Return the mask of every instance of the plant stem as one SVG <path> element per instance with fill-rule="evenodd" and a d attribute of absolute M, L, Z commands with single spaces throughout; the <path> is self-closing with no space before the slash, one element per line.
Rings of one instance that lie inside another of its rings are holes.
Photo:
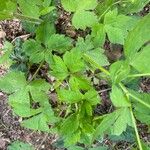
<path fill-rule="evenodd" d="M 119 83 L 119 85 L 125 93 L 129 99 L 129 93 L 125 86 L 121 83 Z"/>
<path fill-rule="evenodd" d="M 39 66 L 37 70 L 35 72 L 30 80 L 31 81 L 34 79 L 42 66 L 44 62 L 42 61 Z"/>
<path fill-rule="evenodd" d="M 129 94 L 133 99 L 137 100 L 137 101 L 150 109 L 150 105 L 141 100 L 141 99 L 130 93 Z"/>
<path fill-rule="evenodd" d="M 150 109 L 150 105 L 141 100 L 141 99 L 130 93 L 122 83 L 119 83 L 120 86 L 125 93 L 128 99 L 129 99 L 129 95 L 130 96 L 134 99 L 137 100 L 137 101 Z"/>
<path fill-rule="evenodd" d="M 136 119 L 135 119 L 131 106 L 130 109 L 131 117 L 133 124 L 136 135 L 137 140 L 139 148 L 139 150 L 143 150 L 140 138 L 137 127 L 136 123 Z"/>
<path fill-rule="evenodd" d="M 43 21 L 40 19 L 28 16 L 17 13 L 15 13 L 12 15 L 16 18 L 21 19 L 19 20 L 24 20 L 30 22 L 36 23 L 37 24 L 41 24 Z"/>
<path fill-rule="evenodd" d="M 104 68 L 98 64 L 92 59 L 88 56 L 89 55 L 84 54 L 84 58 L 88 60 L 90 64 L 92 64 L 93 65 L 101 71 L 105 73 L 106 75 L 110 76 L 110 75 L 109 71 Z"/>
<path fill-rule="evenodd" d="M 143 74 L 138 74 L 128 75 L 129 78 L 139 77 L 146 76 L 150 76 L 150 73 L 147 73 Z"/>
<path fill-rule="evenodd" d="M 138 131 L 136 124 L 136 120 L 133 113 L 132 108 L 131 106 L 130 109 L 131 117 L 134 128 L 136 135 L 137 140 L 139 148 L 139 150 L 143 150 L 141 142 Z M 127 97 L 127 98 L 130 102 L 129 95 L 130 97 L 130 94 L 126 88 L 122 83 L 119 83 L 120 86 L 125 93 Z"/>

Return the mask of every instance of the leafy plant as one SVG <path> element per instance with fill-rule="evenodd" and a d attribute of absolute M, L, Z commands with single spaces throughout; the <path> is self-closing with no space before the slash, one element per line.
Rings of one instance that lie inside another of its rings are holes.
<path fill-rule="evenodd" d="M 30 145 L 26 143 L 20 141 L 16 141 L 12 143 L 10 144 L 12 145 L 8 146 L 8 150 L 25 150 L 23 149 L 30 150 L 34 150 L 34 148 Z"/>
<path fill-rule="evenodd" d="M 14 64 L 14 54 L 22 58 L 22 54 L 25 61 L 20 62 L 26 66 L 26 71 L 12 68 L 5 76 L 0 79 L 0 89 L 9 95 L 9 103 L 15 114 L 23 118 L 21 125 L 27 128 L 40 131 L 59 134 L 63 140 L 64 146 L 71 150 L 78 149 L 87 149 L 91 150 L 102 149 L 108 149 L 102 145 L 99 147 L 93 147 L 93 143 L 106 134 L 119 137 L 130 128 L 134 129 L 138 147 L 141 150 L 148 146 L 141 141 L 136 121 L 137 120 L 149 126 L 150 124 L 150 105 L 149 101 L 150 95 L 147 93 L 141 93 L 133 89 L 129 84 L 135 84 L 135 79 L 145 76 L 150 77 L 149 55 L 150 49 L 149 45 L 150 35 L 149 27 L 150 25 L 150 16 L 149 14 L 144 17 L 140 17 L 136 15 L 130 15 L 131 12 L 137 12 L 142 9 L 148 1 L 133 1 L 129 0 L 125 2 L 121 1 L 108 0 L 100 2 L 91 0 L 60 0 L 64 9 L 72 14 L 72 25 L 77 29 L 87 29 L 91 31 L 85 38 L 79 37 L 75 40 L 58 33 L 55 28 L 56 8 L 54 1 L 42 0 L 27 2 L 23 0 L 14 1 L 8 0 L 0 3 L 0 19 L 20 18 L 24 22 L 31 22 L 27 25 L 31 27 L 32 23 L 36 25 L 33 31 L 34 37 L 27 40 L 19 47 L 19 52 L 16 45 L 6 42 L 4 48 L 5 54 L 0 58 L 0 63 L 5 63 Z M 90 77 L 106 80 L 111 88 L 110 95 L 111 102 L 113 107 L 113 111 L 107 114 L 97 115 L 94 111 L 97 105 L 101 105 L 101 98 Z M 107 40 L 113 44 L 119 44 L 123 46 L 123 55 L 121 59 L 111 64 L 107 58 L 104 45 Z M 51 91 L 57 93 L 57 101 L 54 105 L 48 96 Z M 40 74 L 46 67 L 46 72 L 44 77 Z M 53 76 L 55 79 L 53 83 L 50 81 L 49 76 Z M 7 9 L 11 3 L 13 7 L 12 9 Z M 83 144 L 83 147 L 80 147 L 76 144 Z M 100 73 L 97 76 L 96 72 L 98 69 Z M 37 70 L 33 69 L 36 65 Z M 128 9 L 128 15 L 125 14 Z M 32 68 L 35 72 L 33 74 Z"/>

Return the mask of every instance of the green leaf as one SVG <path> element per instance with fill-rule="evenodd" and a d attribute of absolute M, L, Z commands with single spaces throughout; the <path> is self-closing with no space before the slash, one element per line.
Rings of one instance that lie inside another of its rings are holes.
<path fill-rule="evenodd" d="M 29 117 L 37 114 L 41 112 L 42 110 L 41 108 L 35 109 L 30 108 L 30 100 L 29 95 L 27 91 L 22 90 L 20 91 L 19 91 L 9 96 L 9 103 L 11 107 L 12 105 L 13 111 L 14 113 L 22 117 Z"/>
<path fill-rule="evenodd" d="M 105 115 L 107 116 L 103 116 L 102 115 L 103 119 L 97 127 L 93 135 L 94 140 L 95 139 L 99 137 L 101 137 L 105 134 L 103 133 L 107 133 L 105 132 L 107 131 L 111 128 L 115 121 L 115 112 L 114 112 L 110 114 Z"/>
<path fill-rule="evenodd" d="M 39 43 L 38 44 L 35 40 L 31 39 L 30 40 L 26 40 L 23 44 L 23 50 L 26 54 L 30 56 L 32 54 L 30 53 L 34 53 L 38 50 L 36 49 L 41 49 L 42 48 Z"/>
<path fill-rule="evenodd" d="M 101 99 L 99 95 L 95 89 L 90 89 L 89 91 L 85 93 L 84 98 L 84 99 L 90 103 L 92 105 L 96 105 L 100 103 L 101 101 Z"/>
<path fill-rule="evenodd" d="M 85 78 L 87 77 L 81 76 L 71 76 L 69 82 L 69 84 L 72 90 L 79 90 L 77 89 L 85 90 L 89 90 L 91 87 L 90 81 L 87 79 Z"/>
<path fill-rule="evenodd" d="M 23 45 L 23 49 L 27 56 L 29 56 L 29 60 L 33 63 L 39 63 L 43 61 L 44 61 L 45 57 L 45 53 L 44 49 L 39 42 L 38 42 L 34 40 L 28 40 L 26 41 L 25 41 Z"/>
<path fill-rule="evenodd" d="M 23 50 L 29 58 L 30 62 L 35 63 L 40 63 L 44 61 L 45 61 L 51 65 L 53 63 L 52 52 L 46 48 L 44 48 L 40 42 L 43 42 L 39 40 L 43 40 L 41 39 L 36 39 L 40 41 L 36 41 L 32 39 L 30 40 L 28 40 L 23 43 Z M 43 37 L 36 37 L 38 38 L 42 38 Z M 47 40 L 45 36 L 44 39 Z M 42 32 L 42 35 L 41 36 L 44 34 Z"/>
<path fill-rule="evenodd" d="M 87 117 L 88 116 L 92 116 L 93 112 L 92 106 L 88 101 L 84 101 L 81 108 L 81 115 L 80 116 L 84 118 L 86 116 Z M 84 126 L 83 129 L 84 131 Z"/>
<path fill-rule="evenodd" d="M 128 59 L 132 62 L 134 60 L 136 52 L 138 52 L 142 46 L 150 40 L 150 33 L 149 29 L 150 23 L 150 14 L 148 14 L 148 15 L 141 19 L 134 29 L 131 31 L 126 39 L 124 47 L 125 53 L 126 58 Z"/>
<path fill-rule="evenodd" d="M 104 26 L 103 24 L 97 24 L 92 27 L 92 31 L 91 35 L 93 39 L 94 45 L 96 47 L 103 47 L 105 40 L 106 35 L 105 31 Z"/>
<path fill-rule="evenodd" d="M 149 60 L 150 56 L 150 47 L 148 44 L 147 46 L 143 48 L 140 52 L 136 53 L 136 55 L 134 59 L 131 64 L 133 67 L 141 73 L 150 73 L 150 67 L 149 62 L 150 64 L 150 58 Z"/>
<path fill-rule="evenodd" d="M 45 80 L 39 79 L 40 80 L 35 80 L 31 82 L 28 86 L 30 93 L 32 97 L 35 102 L 40 102 L 40 104 L 43 104 L 48 101 L 48 96 L 47 94 L 50 88 L 50 84 L 48 84 Z"/>
<path fill-rule="evenodd" d="M 126 96 L 120 88 L 115 85 L 112 86 L 112 92 L 111 90 L 110 97 L 112 102 L 115 107 L 130 107 L 131 105 L 131 104 L 128 100 Z"/>
<path fill-rule="evenodd" d="M 60 119 L 56 117 L 53 110 L 51 104 L 50 106 L 49 101 L 46 101 L 46 102 L 42 104 L 43 110 L 42 112 L 46 119 L 48 124 L 54 125 L 53 124 L 58 122 L 59 120 Z"/>
<path fill-rule="evenodd" d="M 82 130 L 82 133 L 86 134 L 87 136 L 91 136 L 95 130 L 95 129 L 92 122 L 89 118 L 90 114 L 89 116 L 85 115 L 82 119 L 82 124 L 81 122 L 80 126 Z M 90 144 L 89 142 L 88 144 Z M 86 120 L 86 118 L 87 118 L 87 119 Z M 89 122 L 89 120 L 90 120 L 90 121 Z"/>
<path fill-rule="evenodd" d="M 17 11 L 17 3 L 16 2 L 12 0 L 8 0 L 6 4 L 7 10 L 10 11 L 8 12 L 12 14 L 13 13 Z"/>
<path fill-rule="evenodd" d="M 139 19 L 135 17 L 125 15 L 121 14 L 119 14 L 117 9 L 113 9 L 115 10 L 110 11 L 107 13 L 106 14 L 104 20 L 104 24 L 106 25 L 110 25 L 110 26 L 122 29 L 122 30 L 125 35 L 129 32 L 126 31 L 131 30 L 132 30 L 132 29 L 137 23 L 137 22 Z"/>
<path fill-rule="evenodd" d="M 0 11 L 4 10 L 6 7 L 6 3 L 7 1 L 0 0 Z"/>
<path fill-rule="evenodd" d="M 33 115 L 40 112 L 37 109 L 37 111 L 30 108 L 30 100 L 29 95 L 27 89 L 22 89 L 9 96 L 9 104 L 13 107 L 13 111 L 18 115 L 22 117 L 28 117 Z"/>
<path fill-rule="evenodd" d="M 79 36 L 76 44 L 76 48 L 80 49 L 82 52 L 86 52 L 87 51 L 95 48 L 91 39 L 91 37 L 92 36 L 88 35 L 84 38 L 86 39 L 84 39 L 80 37 Z"/>
<path fill-rule="evenodd" d="M 77 114 L 73 114 L 71 115 L 65 119 L 61 125 L 60 132 L 64 137 L 66 137 L 73 134 L 75 132 L 76 132 L 79 127 L 79 119 Z"/>
<path fill-rule="evenodd" d="M 53 63 L 51 67 L 52 69 L 52 70 L 51 74 L 55 77 L 60 80 L 64 80 L 68 75 L 68 71 L 66 66 L 62 59 L 60 57 L 56 56 L 55 56 L 53 57 L 54 61 L 54 65 Z"/>
<path fill-rule="evenodd" d="M 25 87 L 26 85 L 26 80 L 24 74 L 20 72 L 16 71 L 17 72 L 11 72 L 7 73 L 4 77 L 0 79 L 0 89 L 4 92 L 8 93 L 12 93 L 20 89 Z"/>
<path fill-rule="evenodd" d="M 52 0 L 43 0 L 43 6 L 46 7 L 50 6 L 52 2 Z"/>
<path fill-rule="evenodd" d="M 13 48 L 13 46 L 10 42 L 6 41 L 4 44 L 4 48 L 3 49 L 4 53 L 0 58 L 0 64 L 6 65 L 10 66 L 12 63 L 11 59 L 10 61 L 10 56 L 12 52 Z"/>
<path fill-rule="evenodd" d="M 73 49 L 69 52 L 66 52 L 64 56 L 63 57 L 64 62 L 68 68 L 71 73 L 75 73 L 81 71 L 83 71 L 85 69 L 85 65 L 83 60 L 82 59 L 82 54 L 80 50 L 75 48 Z"/>
<path fill-rule="evenodd" d="M 93 13 L 95 12 L 91 12 L 82 10 L 81 11 L 77 11 L 74 15 L 72 19 L 72 23 L 75 27 L 77 29 L 81 29 L 85 30 L 87 26 L 88 27 L 91 27 L 97 23 L 98 21 L 97 16 Z"/>
<path fill-rule="evenodd" d="M 16 2 L 15 2 L 8 0 L 2 1 L 4 0 L 0 0 L 0 20 L 8 19 L 12 19 L 13 17 L 13 15 L 12 14 L 16 12 L 17 8 L 17 6 Z"/>
<path fill-rule="evenodd" d="M 126 36 L 127 38 L 128 32 L 128 31 L 132 30 L 132 29 L 135 25 L 137 21 L 138 20 L 129 16 L 121 15 L 119 15 L 116 9 L 112 11 L 110 11 L 105 15 L 104 20 L 104 25 L 105 25 L 104 27 L 110 41 L 112 43 L 122 44 L 123 46 Z"/>
<path fill-rule="evenodd" d="M 114 63 L 110 66 L 110 70 L 111 78 L 113 83 L 118 83 L 122 81 L 127 78 L 127 74 L 128 76 L 130 72 L 130 67 L 128 62 L 124 61 L 118 61 Z"/>
<path fill-rule="evenodd" d="M 146 143 L 142 142 L 142 148 L 145 150 L 150 150 L 150 145 Z"/>
<path fill-rule="evenodd" d="M 69 147 L 68 146 L 76 144 L 78 141 L 79 143 L 81 132 L 79 131 L 77 131 L 75 132 L 69 136 L 64 139 L 64 143 L 65 147 Z"/>
<path fill-rule="evenodd" d="M 32 88 L 31 90 L 30 88 L 31 95 L 35 103 L 36 102 L 40 102 L 40 104 L 46 103 L 44 102 L 49 100 L 48 96 L 45 92 Z"/>
<path fill-rule="evenodd" d="M 31 92 L 31 94 L 35 100 L 36 101 L 40 102 L 42 101 L 43 103 L 48 100 L 47 96 L 45 92 L 48 92 L 50 85 L 43 80 L 36 80 L 32 82 L 29 84 L 27 84 L 27 82 L 23 73 L 17 71 L 15 72 L 10 72 L 3 77 L 0 81 L 0 89 L 3 91 L 11 94 L 9 97 L 9 105 L 13 107 L 13 111 L 18 115 L 22 117 L 27 117 L 32 116 L 36 114 L 41 112 L 43 110 L 40 108 L 36 109 L 32 109 L 31 107 L 30 100 L 29 92 Z M 41 95 L 42 92 L 42 97 L 40 97 Z"/>
<path fill-rule="evenodd" d="M 124 40 L 125 36 L 122 30 L 118 28 L 113 27 L 109 25 L 105 25 L 105 29 L 107 33 L 109 39 L 111 43 L 117 44 L 116 43 L 124 45 L 122 44 L 124 44 Z"/>
<path fill-rule="evenodd" d="M 79 0 L 73 0 L 75 1 L 67 0 L 61 0 L 62 5 L 66 11 L 73 12 L 80 10 L 91 10 L 95 9 L 95 8 L 97 5 L 97 0 L 81 0 L 83 1 Z"/>
<path fill-rule="evenodd" d="M 105 57 L 104 50 L 100 48 L 96 48 L 98 49 L 94 49 L 86 52 L 85 55 L 85 57 L 86 55 L 85 60 L 87 60 L 87 63 L 89 58 L 91 61 L 95 61 L 93 62 L 97 65 L 95 66 L 105 66 L 109 65 L 109 63 L 106 56 Z M 94 68 L 94 65 L 93 66 Z"/>
<path fill-rule="evenodd" d="M 75 103 L 76 103 L 82 100 L 83 96 L 79 91 L 75 91 L 69 90 L 61 89 L 57 91 L 58 97 L 60 101 L 65 102 L 70 104 Z"/>
<path fill-rule="evenodd" d="M 29 86 L 31 89 L 34 88 L 36 90 L 47 92 L 48 92 L 50 88 L 50 84 L 48 83 L 43 79 L 39 79 L 32 81 L 29 85 Z"/>
<path fill-rule="evenodd" d="M 146 125 L 150 125 L 150 109 L 138 102 L 133 99 L 132 102 L 133 100 L 134 108 L 135 112 L 134 113 L 137 119 L 143 123 L 148 124 Z M 149 98 L 150 100 L 150 94 L 148 93 L 140 93 L 133 91 L 129 91 L 134 95 L 135 95 L 144 102 L 150 105 L 150 103 Z"/>
<path fill-rule="evenodd" d="M 116 120 L 115 122 L 111 128 L 111 134 L 115 135 L 119 135 L 117 136 L 121 135 L 125 130 L 126 132 L 127 125 L 132 126 L 133 126 L 132 123 L 131 115 L 130 112 L 129 108 L 126 107 L 122 108 L 116 111 L 116 117 L 117 115 Z"/>
<path fill-rule="evenodd" d="M 40 15 L 45 15 L 53 11 L 55 8 L 54 6 L 50 6 L 48 7 L 44 7 L 44 9 L 40 11 Z"/>
<path fill-rule="evenodd" d="M 46 52 L 42 51 L 38 50 L 40 51 L 35 52 L 37 53 L 31 54 L 30 59 L 31 62 L 34 63 L 39 63 L 44 61 L 45 59 L 45 53 Z M 38 59 L 37 60 L 37 58 L 38 58 Z"/>
<path fill-rule="evenodd" d="M 124 5 L 125 4 L 120 5 L 119 9 L 121 12 L 122 13 L 129 14 L 136 13 L 142 11 L 142 9 L 143 9 L 145 5 L 149 3 L 149 0 L 130 0 L 129 2 Z"/>
<path fill-rule="evenodd" d="M 55 34 L 54 34 L 50 36 L 47 42 L 48 48 L 49 49 L 55 51 L 59 53 L 64 53 L 66 51 L 71 49 L 72 47 L 72 41 L 69 37 L 65 37 L 65 35 Z"/>
<path fill-rule="evenodd" d="M 103 136 L 105 132 L 111 131 L 111 134 L 115 135 L 119 135 L 126 130 L 127 126 L 127 125 L 132 126 L 133 126 L 132 123 L 130 112 L 129 108 L 128 107 L 124 107 L 124 108 L 119 109 L 110 114 L 105 115 L 103 118 L 103 119 L 96 129 L 95 133 L 94 134 L 94 138 L 97 138 L 99 136 Z"/>
<path fill-rule="evenodd" d="M 78 10 L 94 10 L 98 3 L 97 4 L 97 0 L 81 0 L 83 1 L 79 0 L 76 0 L 76 1 L 78 5 L 77 11 Z"/>
<path fill-rule="evenodd" d="M 27 0 L 18 0 L 19 7 L 20 9 L 23 14 L 24 15 L 36 18 L 39 18 L 40 14 L 40 12 L 39 14 L 40 10 L 38 6 L 39 0 L 25 1 Z"/>
<path fill-rule="evenodd" d="M 47 123 L 47 119 L 45 115 L 41 113 L 39 115 L 33 116 L 33 117 L 26 120 L 22 121 L 21 125 L 24 127 L 34 130 L 41 131 L 49 132 L 50 131 L 49 127 Z"/>
<path fill-rule="evenodd" d="M 61 0 L 61 3 L 64 9 L 69 12 L 75 12 L 77 8 L 77 4 L 78 6 L 77 1 L 78 0 L 71 1 L 73 0 Z"/>
<path fill-rule="evenodd" d="M 52 23 L 48 23 L 50 22 L 46 21 L 42 23 L 38 26 L 38 27 L 36 31 L 36 40 L 44 44 L 48 44 L 47 43 L 49 40 L 50 36 L 56 32 L 55 29 L 54 24 Z"/>
<path fill-rule="evenodd" d="M 99 1 L 99 2 L 96 8 L 96 13 L 100 16 L 105 14 L 107 9 L 110 8 L 111 8 L 111 7 L 115 0 L 103 0 Z"/>
<path fill-rule="evenodd" d="M 34 150 L 34 149 L 30 144 L 19 141 L 15 141 L 11 143 L 12 144 L 8 146 L 8 150 Z"/>
<path fill-rule="evenodd" d="M 53 56 L 51 51 L 50 53 L 48 49 L 45 53 L 45 60 L 49 65 L 50 66 L 54 63 L 53 60 Z"/>
<path fill-rule="evenodd" d="M 92 139 L 92 134 L 89 134 L 82 132 L 80 142 L 85 144 L 86 145 L 90 146 Z"/>
<path fill-rule="evenodd" d="M 11 15 L 10 12 L 6 11 L 2 12 L 4 11 L 1 12 L 0 10 L 0 20 L 11 19 L 13 19 L 12 13 Z"/>

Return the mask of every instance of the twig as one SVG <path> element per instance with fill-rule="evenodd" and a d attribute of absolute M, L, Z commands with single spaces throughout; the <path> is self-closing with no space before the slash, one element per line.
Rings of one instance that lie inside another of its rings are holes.
<path fill-rule="evenodd" d="M 44 62 L 41 62 L 38 68 L 33 75 L 29 82 L 33 80 L 36 76 L 38 73 Z"/>
<path fill-rule="evenodd" d="M 13 39 L 11 43 L 13 44 L 18 38 L 22 39 L 26 38 L 26 39 L 30 37 L 31 34 L 25 34 L 27 35 L 22 35 L 17 37 L 14 39 Z"/>
<path fill-rule="evenodd" d="M 37 150 L 39 150 L 43 143 L 44 143 L 48 136 L 48 132 L 44 137 L 40 144 L 36 149 Z"/>
<path fill-rule="evenodd" d="M 104 92 L 110 91 L 112 89 L 110 88 L 106 88 L 108 89 L 100 90 L 98 93 L 100 94 Z"/>

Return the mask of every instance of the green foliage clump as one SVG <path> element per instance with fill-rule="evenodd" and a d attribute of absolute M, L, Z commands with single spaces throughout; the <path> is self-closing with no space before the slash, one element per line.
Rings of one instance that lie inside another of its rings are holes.
<path fill-rule="evenodd" d="M 97 148 L 92 147 L 94 142 L 99 140 L 107 134 L 112 137 L 126 138 L 122 135 L 130 129 L 134 129 L 137 142 L 137 147 L 141 150 L 149 149 L 147 145 L 141 140 L 138 131 L 136 120 L 149 126 L 150 124 L 150 94 L 146 93 L 141 93 L 128 85 L 135 85 L 135 79 L 139 80 L 143 76 L 150 77 L 150 48 L 149 44 L 150 38 L 150 13 L 143 17 L 136 14 L 150 1 L 146 0 L 129 0 L 125 1 L 109 0 L 104 0 L 100 1 L 94 0 L 61 0 L 61 4 L 65 11 L 70 12 L 72 26 L 77 30 L 89 30 L 89 34 L 84 38 L 79 36 L 76 40 L 58 33 L 55 27 L 55 22 L 57 18 L 57 5 L 56 1 L 50 0 L 34 0 L 30 1 L 22 0 L 0 0 L 0 20 L 17 18 L 21 20 L 25 29 L 32 32 L 34 36 L 18 46 L 6 41 L 3 49 L 4 54 L 0 59 L 0 63 L 11 67 L 6 75 L 0 79 L 0 89 L 9 95 L 9 104 L 12 108 L 15 114 L 23 118 L 22 126 L 33 130 L 59 134 L 63 140 L 64 146 L 71 150 L 80 150 L 87 148 L 90 150 L 104 150 L 108 148 L 100 144 Z M 99 115 L 95 113 L 96 106 L 101 105 L 102 101 L 99 93 L 91 81 L 91 77 L 102 79 L 107 81 L 111 89 L 110 93 L 110 97 L 113 108 L 113 112 Z M 105 43 L 106 41 L 112 44 L 120 44 L 123 48 L 123 56 L 111 65 L 105 53 Z M 49 97 L 49 93 L 57 95 L 57 102 L 54 103 Z M 46 76 L 40 76 L 39 72 L 46 68 Z M 47 79 L 52 75 L 55 79 L 53 83 Z M 33 75 L 32 69 L 35 70 L 35 66 L 37 69 Z M 85 145 L 79 148 L 78 144 Z M 95 73 L 98 69 L 100 73 Z"/>

